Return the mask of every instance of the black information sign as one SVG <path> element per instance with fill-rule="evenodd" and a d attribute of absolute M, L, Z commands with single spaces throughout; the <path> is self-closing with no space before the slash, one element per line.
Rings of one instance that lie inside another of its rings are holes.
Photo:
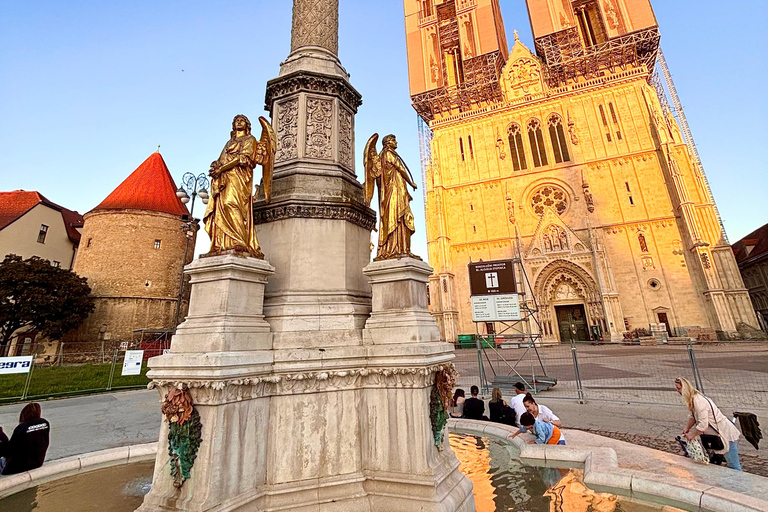
<path fill-rule="evenodd" d="M 516 289 L 513 260 L 498 260 L 496 261 L 469 263 L 470 292 L 472 296 L 504 294 L 512 294 L 516 293 Z"/>

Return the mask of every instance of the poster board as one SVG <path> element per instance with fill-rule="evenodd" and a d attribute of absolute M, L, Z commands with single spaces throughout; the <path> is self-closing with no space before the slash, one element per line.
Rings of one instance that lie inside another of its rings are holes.
<path fill-rule="evenodd" d="M 21 374 L 30 373 L 33 363 L 34 356 L 16 356 L 14 357 L 4 357 L 0 358 L 0 375 L 11 374 Z"/>
<path fill-rule="evenodd" d="M 144 352 L 143 350 L 127 350 L 125 353 L 121 376 L 134 375 L 140 375 L 141 373 L 142 364 Z"/>
<path fill-rule="evenodd" d="M 522 319 L 518 294 L 505 294 L 501 295 L 491 295 L 475 296 L 471 297 L 473 322 L 495 322 L 518 321 Z"/>

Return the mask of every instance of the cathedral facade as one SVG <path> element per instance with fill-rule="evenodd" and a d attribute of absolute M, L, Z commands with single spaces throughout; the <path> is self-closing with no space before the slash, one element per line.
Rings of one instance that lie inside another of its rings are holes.
<path fill-rule="evenodd" d="M 659 48 L 660 33 L 649 0 L 527 0 L 536 49 L 528 49 L 516 35 L 509 53 L 498 0 L 404 0 L 412 104 L 429 129 L 431 155 L 424 167 L 429 261 L 435 272 L 430 281 L 430 303 L 446 341 L 477 331 L 472 319 L 467 264 L 483 260 L 520 259 L 527 278 L 525 301 L 537 309 L 541 336 L 548 342 L 589 340 L 596 328 L 605 340 L 620 341 L 629 332 L 663 322 L 671 336 L 737 338 L 757 327 L 756 316 L 727 241 L 702 168 L 679 123 L 680 112 L 672 113 L 655 71 Z"/>

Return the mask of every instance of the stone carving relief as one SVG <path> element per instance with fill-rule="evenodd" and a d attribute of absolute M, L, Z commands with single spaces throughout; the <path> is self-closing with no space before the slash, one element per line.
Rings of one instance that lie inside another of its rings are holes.
<path fill-rule="evenodd" d="M 263 208 L 254 211 L 254 224 L 262 224 L 290 218 L 308 218 L 331 219 L 338 219 L 346 221 L 364 228 L 371 231 L 376 225 L 376 214 L 373 210 L 363 211 L 347 205 L 337 206 L 307 205 L 288 205 Z"/>
<path fill-rule="evenodd" d="M 642 267 L 644 271 L 653 270 L 655 270 L 655 266 L 653 260 L 653 258 L 649 256 L 644 256 L 641 258 L 642 262 Z"/>
<path fill-rule="evenodd" d="M 701 252 L 700 255 L 701 262 L 704 269 L 711 269 L 711 263 L 710 259 L 709 254 L 705 252 Z"/>
<path fill-rule="evenodd" d="M 345 80 L 341 78 L 304 74 L 299 74 L 292 77 L 274 81 L 267 85 L 265 104 L 265 109 L 271 112 L 274 101 L 299 92 L 310 92 L 336 96 L 355 113 L 362 102 L 362 96 Z"/>
<path fill-rule="evenodd" d="M 298 157 L 298 150 L 297 146 L 298 134 L 298 98 L 293 98 L 278 104 L 277 128 L 276 132 L 277 138 L 277 143 L 276 162 L 280 162 Z"/>
<path fill-rule="evenodd" d="M 501 137 L 499 129 L 497 127 L 497 133 L 496 146 L 498 153 L 500 159 L 503 160 L 506 158 L 505 145 L 504 141 Z"/>
<path fill-rule="evenodd" d="M 576 300 L 583 298 L 582 294 L 580 294 L 572 280 L 566 278 L 565 281 L 560 283 L 554 291 L 552 299 L 555 301 L 559 301 Z"/>
<path fill-rule="evenodd" d="M 558 226 L 554 225 L 550 225 L 545 231 L 542 237 L 545 252 L 552 252 L 565 251 L 569 249 L 568 238 L 565 230 Z"/>
<path fill-rule="evenodd" d="M 680 263 L 682 267 L 686 266 L 683 247 L 681 240 L 675 240 L 673 243 L 673 249 L 672 253 L 675 255 L 680 257 Z"/>
<path fill-rule="evenodd" d="M 620 20 L 617 8 L 613 0 L 604 0 L 604 9 L 605 17 L 607 21 L 608 25 L 611 29 L 615 30 L 619 29 L 620 25 Z"/>
<path fill-rule="evenodd" d="M 331 100 L 312 98 L 307 99 L 307 121 L 306 148 L 305 155 L 311 158 L 330 160 L 332 159 L 332 128 L 333 104 Z"/>
<path fill-rule="evenodd" d="M 291 51 L 307 46 L 318 46 L 331 51 L 334 55 L 338 54 L 338 0 L 294 0 L 292 28 Z"/>
<path fill-rule="evenodd" d="M 351 113 L 344 108 L 339 108 L 339 160 L 341 164 L 351 169 L 353 168 L 354 161 L 353 138 L 353 118 Z"/>
<path fill-rule="evenodd" d="M 572 145 L 578 145 L 579 143 L 578 131 L 576 127 L 575 121 L 572 120 L 571 115 L 569 110 L 567 114 L 567 119 L 568 131 L 571 141 Z"/>
<path fill-rule="evenodd" d="M 515 97 L 541 92 L 541 70 L 537 62 L 531 58 L 520 58 L 511 64 L 508 68 L 506 73 L 508 82 L 512 89 Z"/>
<path fill-rule="evenodd" d="M 149 383 L 148 389 L 158 389 L 163 397 L 172 389 L 189 389 L 197 405 L 211 405 L 241 401 L 275 395 L 291 395 L 367 387 L 412 388 L 426 388 L 432 386 L 437 372 L 454 369 L 453 364 L 448 363 L 424 367 L 370 368 L 361 368 L 290 374 L 270 374 L 239 379 L 212 381 L 173 381 L 155 380 Z"/>

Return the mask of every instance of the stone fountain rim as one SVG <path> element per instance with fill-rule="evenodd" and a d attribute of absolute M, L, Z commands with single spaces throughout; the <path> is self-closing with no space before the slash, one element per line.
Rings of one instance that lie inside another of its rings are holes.
<path fill-rule="evenodd" d="M 158 442 L 149 443 L 102 450 L 55 460 L 45 463 L 42 467 L 26 472 L 0 477 L 0 500 L 32 487 L 71 476 L 109 467 L 132 463 L 147 461 L 154 461 L 156 457 Z"/>
<path fill-rule="evenodd" d="M 503 444 L 512 445 L 519 451 L 521 460 L 532 465 L 564 468 L 584 465 L 584 483 L 595 491 L 612 493 L 666 505 L 671 504 L 704 512 L 768 512 L 768 501 L 721 487 L 640 470 L 619 467 L 617 452 L 613 448 L 589 446 L 578 448 L 566 446 L 534 445 L 527 444 L 522 435 L 512 439 L 511 435 L 518 431 L 517 427 L 492 422 L 450 418 L 447 427 L 450 432 L 488 437 Z M 699 465 L 684 457 L 660 452 L 673 458 L 668 464 L 678 466 Z M 565 437 L 586 436 L 596 440 L 609 439 L 595 434 L 564 429 Z M 768 478 L 743 473 L 745 478 L 754 480 L 768 486 Z M 653 449 L 627 443 L 618 442 L 644 452 L 658 452 Z M 711 466 L 714 471 L 735 472 L 727 468 Z"/>

